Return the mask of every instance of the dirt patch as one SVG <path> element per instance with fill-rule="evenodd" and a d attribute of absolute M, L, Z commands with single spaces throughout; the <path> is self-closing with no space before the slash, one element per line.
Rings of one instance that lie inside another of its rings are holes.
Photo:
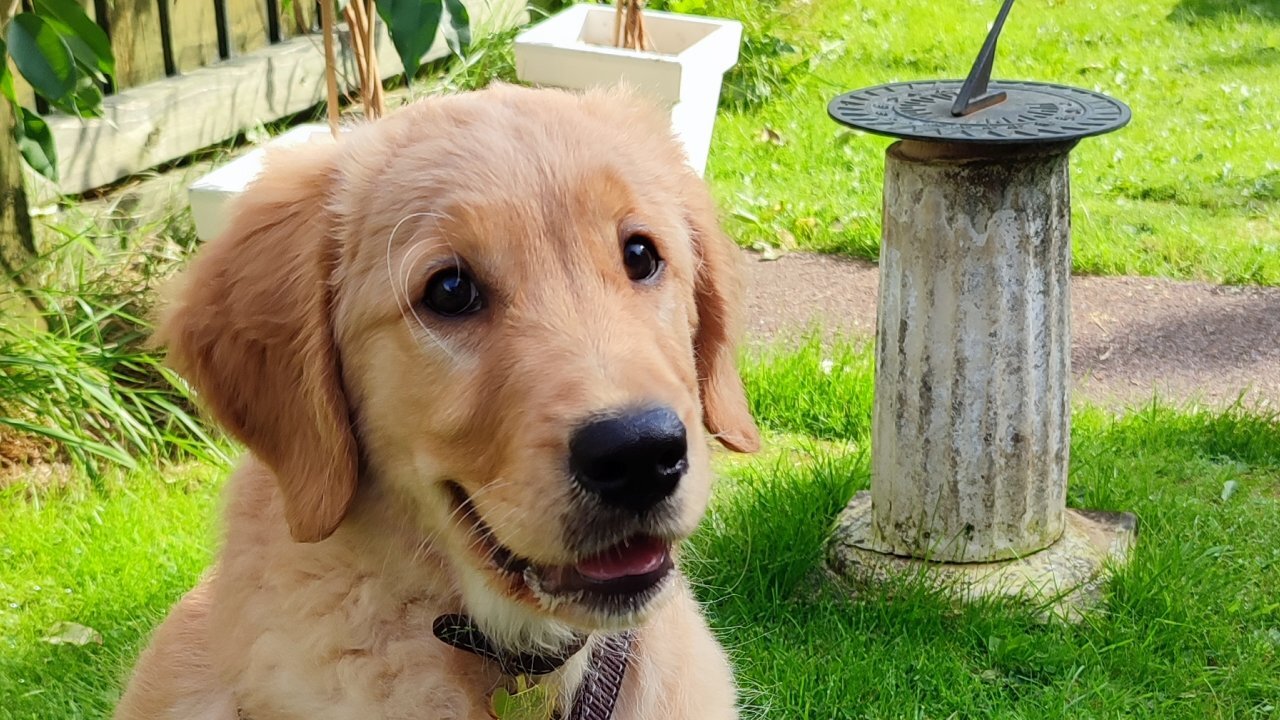
<path fill-rule="evenodd" d="M 1076 396 L 1117 409 L 1150 401 L 1155 396 L 1176 403 L 1193 402 L 1221 408 L 1243 398 L 1247 406 L 1280 410 L 1280 288 L 1236 287 L 1153 278 L 1121 277 L 1074 277 L 1072 284 L 1072 357 Z M 749 272 L 748 340 L 757 344 L 799 335 L 814 327 L 857 337 L 874 336 L 879 271 L 872 262 L 803 253 L 788 254 L 774 261 L 763 261 L 755 253 L 746 253 Z"/>
<path fill-rule="evenodd" d="M 22 434 L 5 427 L 0 427 L 0 491 L 16 484 L 39 489 L 61 485 L 69 475 L 69 469 L 65 464 L 53 461 L 58 452 L 53 443 L 45 439 Z"/>
<path fill-rule="evenodd" d="M 19 434 L 7 428 L 0 427 L 0 474 L 14 466 L 20 466 L 42 461 L 52 451 L 49 443 L 27 435 Z"/>

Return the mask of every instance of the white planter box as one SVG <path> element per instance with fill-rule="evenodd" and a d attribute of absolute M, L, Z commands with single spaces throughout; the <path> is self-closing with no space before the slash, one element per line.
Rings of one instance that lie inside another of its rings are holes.
<path fill-rule="evenodd" d="M 622 80 L 671 108 L 673 129 L 685 148 L 689 163 L 700 175 L 705 168 L 724 74 L 737 63 L 743 26 L 736 21 L 651 11 L 645 12 L 646 29 L 654 45 L 654 52 L 629 51 L 612 46 L 616 13 L 612 6 L 577 4 L 518 34 L 514 47 L 517 76 L 526 83 L 580 90 L 616 85 Z"/>
<path fill-rule="evenodd" d="M 196 231 L 200 240 L 207 241 L 221 233 L 231 221 L 228 212 L 229 203 L 241 194 L 260 174 L 267 149 L 298 144 L 331 136 L 328 124 L 302 124 L 201 177 L 189 186 L 188 195 Z"/>

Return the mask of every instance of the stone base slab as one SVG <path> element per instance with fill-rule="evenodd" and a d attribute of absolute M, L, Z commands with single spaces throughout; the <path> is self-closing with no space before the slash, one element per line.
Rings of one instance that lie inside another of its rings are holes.
<path fill-rule="evenodd" d="M 1044 614 L 1076 622 L 1101 601 L 1103 586 L 1111 570 L 1126 563 L 1137 535 L 1137 519 L 1132 513 L 1068 509 L 1064 534 L 1046 549 L 1020 558 L 992 563 L 942 563 L 881 553 L 870 549 L 871 532 L 871 493 L 862 491 L 853 498 L 839 518 L 828 547 L 827 568 L 836 577 L 856 583 L 881 583 L 894 578 L 922 577 L 959 601 L 999 595 L 1044 605 Z"/>

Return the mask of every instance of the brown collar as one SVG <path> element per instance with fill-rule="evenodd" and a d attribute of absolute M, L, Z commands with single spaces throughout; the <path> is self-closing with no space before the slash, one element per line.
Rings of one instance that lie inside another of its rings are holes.
<path fill-rule="evenodd" d="M 586 672 L 576 692 L 566 720 L 608 720 L 612 717 L 631 656 L 635 632 L 627 631 L 619 634 L 602 636 L 594 645 Z M 453 614 L 438 617 L 433 624 L 433 631 L 437 638 L 453 647 L 478 655 L 496 664 L 505 675 L 546 675 L 558 669 L 584 648 L 587 637 L 578 637 L 555 654 L 508 653 L 501 650 L 465 615 Z"/>

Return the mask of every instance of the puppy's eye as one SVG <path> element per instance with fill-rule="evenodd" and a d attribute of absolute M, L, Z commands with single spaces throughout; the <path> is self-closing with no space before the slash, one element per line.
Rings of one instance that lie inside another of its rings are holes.
<path fill-rule="evenodd" d="M 623 248 L 623 261 L 629 278 L 636 282 L 648 282 L 654 280 L 662 271 L 664 263 L 650 239 L 643 236 L 635 235 L 627 239 Z"/>
<path fill-rule="evenodd" d="M 483 308 L 483 299 L 476 284 L 469 274 L 460 268 L 453 267 L 442 270 L 431 276 L 427 283 L 424 299 L 424 303 L 429 310 L 443 316 L 454 317 L 473 313 Z"/>

